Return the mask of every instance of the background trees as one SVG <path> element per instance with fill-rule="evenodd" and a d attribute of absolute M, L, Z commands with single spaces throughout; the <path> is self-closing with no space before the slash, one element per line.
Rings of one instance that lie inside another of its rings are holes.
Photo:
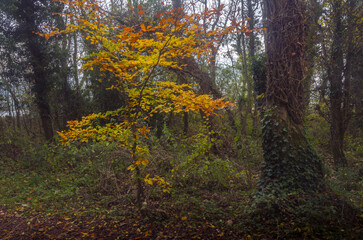
<path fill-rule="evenodd" d="M 352 94 L 352 82 L 354 78 L 352 74 L 353 69 L 359 69 L 358 56 L 361 51 L 361 44 L 357 42 L 357 31 L 360 27 L 357 21 L 357 5 L 356 1 L 338 1 L 324 2 L 323 0 L 320 7 L 323 12 L 318 24 L 321 36 L 321 51 L 324 62 L 324 75 L 321 87 L 322 99 L 329 98 L 329 103 L 326 102 L 329 107 L 329 119 L 331 135 L 331 149 L 336 167 L 345 166 L 347 163 L 344 152 L 344 136 L 353 113 L 353 109 L 355 105 Z M 328 15 L 331 20 L 329 23 L 325 20 Z M 327 91 L 330 96 L 325 96 Z"/>
<path fill-rule="evenodd" d="M 59 107 L 64 119 L 67 120 L 67 115 L 71 112 L 70 107 L 70 87 L 68 82 L 67 55 L 66 43 L 60 39 L 49 41 L 33 33 L 44 30 L 47 25 L 60 28 L 64 27 L 63 19 L 58 16 L 53 16 L 52 12 L 62 10 L 61 5 L 50 1 L 34 1 L 22 0 L 20 1 L 3 1 L 1 4 L 2 13 L 6 21 L 2 25 L 4 42 L 3 49 L 9 51 L 5 56 L 4 70 L 3 73 L 14 78 L 27 80 L 31 85 L 31 93 L 34 94 L 34 102 L 37 106 L 45 138 L 48 140 L 52 139 L 54 133 L 52 117 L 52 98 L 51 94 L 57 95 L 61 104 L 55 108 L 55 114 L 59 114 Z M 18 71 L 18 75 L 14 75 L 12 71 L 17 68 L 16 62 L 20 65 Z M 61 91 L 61 94 L 56 93 Z M 55 90 L 57 87 L 59 91 Z"/>

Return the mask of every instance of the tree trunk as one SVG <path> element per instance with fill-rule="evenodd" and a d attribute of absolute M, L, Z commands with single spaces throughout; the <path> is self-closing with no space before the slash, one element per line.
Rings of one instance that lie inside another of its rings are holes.
<path fill-rule="evenodd" d="M 38 72 L 37 70 L 34 70 L 35 74 L 35 77 L 40 77 L 35 80 L 34 88 L 35 90 L 36 105 L 37 104 L 40 116 L 45 138 L 48 140 L 52 139 L 54 134 L 52 125 L 50 107 L 46 96 L 47 96 L 48 92 L 46 86 L 46 80 L 41 76 L 43 76 L 42 72 Z M 33 67 L 36 68 L 38 67 Z"/>
<path fill-rule="evenodd" d="M 265 1 L 261 1 L 261 7 L 262 15 L 263 27 L 266 27 L 267 26 L 266 19 L 267 12 L 266 11 L 266 5 Z M 263 31 L 263 37 L 264 45 L 267 46 L 267 40 L 266 31 Z"/>
<path fill-rule="evenodd" d="M 20 118 L 20 109 L 18 100 L 14 98 L 14 104 L 16 116 L 17 129 L 19 130 L 21 129 Z"/>
<path fill-rule="evenodd" d="M 247 86 L 247 105 L 245 109 L 245 113 L 242 120 L 242 130 L 243 130 L 242 134 L 246 134 L 247 124 L 247 119 L 249 114 L 250 116 L 251 112 L 251 106 L 252 90 L 250 77 L 248 71 L 247 61 L 246 44 L 245 38 L 244 34 L 241 34 L 242 42 L 242 50 L 243 52 L 241 58 L 242 56 L 243 64 L 243 73 L 245 76 L 245 78 Z"/>
<path fill-rule="evenodd" d="M 26 43 L 26 47 L 30 54 L 30 61 L 32 68 L 33 73 L 32 78 L 34 84 L 33 89 L 41 120 L 42 126 L 46 140 L 50 140 L 53 136 L 53 130 L 51 118 L 51 113 L 48 99 L 49 87 L 50 84 L 49 79 L 50 77 L 47 73 L 47 69 L 49 58 L 47 61 L 47 53 L 48 49 L 45 47 L 48 45 L 43 38 L 33 33 L 38 32 L 38 28 L 37 21 L 35 14 L 37 7 L 35 2 L 31 1 L 22 0 L 19 4 L 18 9 L 18 14 L 20 15 L 20 19 L 25 22 L 24 23 Z"/>
<path fill-rule="evenodd" d="M 311 0 L 307 2 L 307 7 L 306 14 L 307 18 L 306 43 L 306 48 L 305 61 L 307 64 L 307 71 L 305 75 L 305 82 L 304 86 L 305 90 L 305 102 L 306 108 L 310 103 L 310 90 L 314 80 L 314 75 L 316 60 L 318 56 L 317 43 L 318 45 L 317 28 L 321 26 L 318 23 L 320 16 L 321 18 L 322 10 L 317 0 Z"/>
<path fill-rule="evenodd" d="M 188 135 L 189 123 L 189 116 L 188 112 L 185 112 L 183 116 L 183 132 L 186 137 Z"/>
<path fill-rule="evenodd" d="M 345 77 L 348 78 L 351 85 L 346 93 L 350 93 L 350 101 L 351 106 L 349 116 L 352 117 L 352 121 L 354 128 L 351 128 L 351 134 L 356 138 L 362 135 L 363 131 L 363 46 L 361 42 L 362 25 L 360 22 L 360 14 L 361 8 L 356 6 L 360 3 L 355 0 L 348 0 L 348 24 L 347 28 L 348 34 L 348 41 L 347 64 L 346 68 Z M 354 106 L 354 111 L 352 110 Z"/>
<path fill-rule="evenodd" d="M 242 62 L 242 71 L 247 87 L 247 106 L 244 108 L 245 112 L 241 114 L 241 133 L 244 134 L 246 133 L 247 124 L 247 120 L 248 116 L 251 112 L 251 99 L 252 91 L 250 77 L 248 71 L 247 62 L 246 41 L 244 33 L 239 34 L 237 38 L 236 48 L 239 58 Z M 245 18 L 244 9 L 244 1 L 241 1 L 242 18 Z M 242 105 L 240 109 L 243 109 L 243 108 Z"/>
<path fill-rule="evenodd" d="M 333 19 L 335 26 L 333 34 L 332 52 L 331 55 L 330 64 L 331 64 L 328 68 L 328 73 L 330 84 L 330 99 L 331 125 L 330 129 L 331 135 L 331 145 L 334 162 L 335 166 L 338 167 L 345 166 L 347 162 L 343 149 L 345 129 L 344 122 L 345 118 L 344 113 L 342 108 L 343 102 L 343 73 L 344 69 L 343 50 L 343 35 L 342 12 L 342 5 L 340 0 L 336 0 L 332 2 L 333 12 Z"/>
<path fill-rule="evenodd" d="M 266 94 L 266 105 L 267 109 L 264 114 L 263 127 L 263 145 L 265 162 L 262 171 L 259 187 L 261 193 L 279 195 L 284 192 L 315 192 L 324 188 L 323 174 L 321 160 L 306 139 L 303 124 L 304 104 L 304 52 L 305 44 L 304 35 L 305 25 L 303 1 L 295 0 L 265 0 L 267 22 L 266 47 L 268 61 L 267 68 L 268 79 Z"/>
<path fill-rule="evenodd" d="M 12 110 L 12 106 L 11 108 L 12 103 L 10 102 L 12 102 L 10 93 L 8 91 L 7 96 L 7 103 L 9 119 L 11 121 L 8 121 L 9 128 L 12 124 L 14 132 L 15 130 L 15 123 L 11 124 L 13 123 L 10 123 L 14 121 Z"/>
<path fill-rule="evenodd" d="M 254 110 L 252 117 L 253 123 L 253 129 L 252 131 L 254 135 L 255 135 L 258 129 L 258 112 L 257 108 L 258 108 L 256 91 L 253 91 L 252 96 L 253 96 L 253 100 Z M 253 65 L 255 58 L 256 46 L 255 33 L 251 32 L 249 36 L 249 42 L 248 46 L 249 50 L 249 55 Z M 255 13 L 253 7 L 252 0 L 247 0 L 247 15 L 250 20 L 249 21 L 249 28 L 254 29 L 255 27 Z M 251 85 L 251 91 L 252 93 L 252 89 L 255 89 L 255 87 L 252 80 L 253 78 L 252 73 L 253 69 L 251 68 L 250 67 L 251 73 L 250 83 Z"/>
<path fill-rule="evenodd" d="M 15 112 L 15 118 L 14 120 L 13 118 L 14 124 L 14 131 L 15 129 L 15 121 L 16 119 L 16 126 L 19 131 L 21 129 L 20 118 L 20 110 L 19 101 L 16 95 L 16 88 L 13 90 L 10 84 L 6 84 L 8 85 L 8 90 L 12 100 L 13 109 Z"/>

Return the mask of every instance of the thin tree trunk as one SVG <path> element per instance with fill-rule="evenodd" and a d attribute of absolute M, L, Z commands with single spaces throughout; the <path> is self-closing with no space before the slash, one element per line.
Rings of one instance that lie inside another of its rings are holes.
<path fill-rule="evenodd" d="M 257 107 L 258 109 L 257 102 L 257 98 L 256 93 L 254 90 L 252 94 L 253 98 L 254 111 L 252 116 L 253 120 L 253 134 L 256 134 L 258 127 L 258 112 Z M 249 54 L 250 58 L 252 61 L 252 66 L 255 61 L 256 44 L 255 39 L 255 33 L 251 31 L 249 38 Z M 247 0 L 247 7 L 249 22 L 249 28 L 254 29 L 255 27 L 255 13 L 253 7 L 252 0 Z M 255 86 L 252 87 L 253 83 L 252 78 L 250 79 L 251 87 L 251 88 L 255 89 Z"/>
<path fill-rule="evenodd" d="M 18 130 L 22 129 L 21 128 L 20 119 L 20 109 L 19 102 L 14 91 L 12 90 L 10 85 L 9 84 L 8 90 L 10 94 L 12 101 L 13 104 L 12 105 L 15 112 L 14 127 L 14 131 L 15 129 L 15 125 Z M 15 124 L 16 121 L 16 126 Z"/>
<path fill-rule="evenodd" d="M 242 47 L 243 53 L 242 57 L 243 61 L 243 71 L 244 73 L 247 86 L 247 105 L 245 109 L 245 113 L 243 118 L 242 121 L 242 134 L 244 134 L 246 133 L 247 125 L 247 119 L 248 117 L 251 113 L 251 105 L 252 91 L 251 80 L 248 71 L 247 60 L 246 45 L 245 41 L 245 37 L 242 33 Z"/>
<path fill-rule="evenodd" d="M 74 45 L 73 52 L 73 72 L 75 81 L 76 89 L 76 93 L 78 97 L 80 94 L 80 86 L 78 72 L 77 60 L 78 56 L 78 41 L 76 32 L 74 32 L 72 36 L 73 36 L 73 41 Z M 72 17 L 71 22 L 72 25 L 74 21 Z"/>
<path fill-rule="evenodd" d="M 22 118 L 25 131 L 26 129 L 27 136 L 30 136 L 30 133 L 29 128 L 27 123 L 27 119 L 25 118 L 27 118 L 24 109 L 22 112 Z"/>
<path fill-rule="evenodd" d="M 20 112 L 19 105 L 17 100 L 14 100 L 14 104 L 15 108 L 16 116 L 17 129 L 19 130 L 21 129 L 20 118 Z"/>
<path fill-rule="evenodd" d="M 13 125 L 14 130 L 13 128 L 14 131 L 15 129 L 15 124 L 10 123 L 14 120 L 13 119 L 12 107 L 11 101 L 11 97 L 9 92 L 8 91 L 7 97 L 7 101 L 8 113 L 10 121 L 8 121 L 9 123 L 9 125 Z"/>
<path fill-rule="evenodd" d="M 347 162 L 344 152 L 344 137 L 345 131 L 344 120 L 344 116 L 342 108 L 343 100 L 343 79 L 342 75 L 344 70 L 343 49 L 343 35 L 342 12 L 342 5 L 340 0 L 334 0 L 332 4 L 333 10 L 333 19 L 335 26 L 333 37 L 332 50 L 330 62 L 331 64 L 329 74 L 330 88 L 331 126 L 330 130 L 331 134 L 331 145 L 334 162 L 336 167 L 346 166 Z"/>
<path fill-rule="evenodd" d="M 251 105 L 252 91 L 251 80 L 248 72 L 247 59 L 246 41 L 245 36 L 242 32 L 239 39 L 237 42 L 237 52 L 239 56 L 242 61 L 244 79 L 245 79 L 247 87 L 247 105 L 245 109 L 245 113 L 242 116 L 242 120 L 241 118 L 242 124 L 241 129 L 241 133 L 244 134 L 246 133 L 248 115 L 252 114 L 251 113 Z M 242 16 L 244 19 L 244 1 L 241 1 Z"/>
<path fill-rule="evenodd" d="M 184 124 L 183 128 L 183 132 L 185 136 L 187 136 L 189 127 L 189 116 L 188 112 L 185 112 L 183 116 L 183 126 Z"/>
<path fill-rule="evenodd" d="M 307 64 L 307 69 L 305 79 L 305 103 L 306 107 L 305 108 L 309 105 L 310 101 L 310 92 L 311 86 L 313 82 L 313 76 L 315 68 L 314 67 L 315 63 L 314 59 L 316 59 L 318 52 L 316 49 L 317 39 L 316 33 L 317 31 L 318 21 L 321 15 L 318 4 L 315 0 L 311 0 L 307 2 L 309 4 L 306 11 L 307 20 L 306 41 L 306 48 L 305 61 Z"/>

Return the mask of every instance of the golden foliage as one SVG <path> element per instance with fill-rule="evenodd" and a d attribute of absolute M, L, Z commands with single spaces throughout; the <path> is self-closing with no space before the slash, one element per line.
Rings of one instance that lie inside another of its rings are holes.
<path fill-rule="evenodd" d="M 154 80 L 156 68 L 183 68 L 178 64 L 178 60 L 193 56 L 198 57 L 209 54 L 211 49 L 217 41 L 227 34 L 235 32 L 244 32 L 248 30 L 240 23 L 235 22 L 232 26 L 224 28 L 218 28 L 205 33 L 205 37 L 200 37 L 205 28 L 197 23 L 204 18 L 210 18 L 221 10 L 212 9 L 201 14 L 190 15 L 182 14 L 177 9 L 157 15 L 159 21 L 155 23 L 145 23 L 128 26 L 119 24 L 110 16 L 100 8 L 96 1 L 78 0 L 79 1 L 57 0 L 68 6 L 73 14 L 66 14 L 67 18 L 72 18 L 76 24 L 68 24 L 65 30 L 60 31 L 56 29 L 48 33 L 37 33 L 47 38 L 62 33 L 81 32 L 83 37 L 96 47 L 98 51 L 84 58 L 85 62 L 81 70 L 92 70 L 97 65 L 101 71 L 110 72 L 116 77 L 117 81 L 111 88 L 116 89 L 126 96 L 127 102 L 125 107 L 117 110 L 104 113 L 93 114 L 84 117 L 79 121 L 68 121 L 69 131 L 58 132 L 63 144 L 67 144 L 73 141 L 87 142 L 91 140 L 110 142 L 118 142 L 120 146 L 127 147 L 135 160 L 128 170 L 138 169 L 140 165 L 147 165 L 148 148 L 140 147 L 140 138 L 146 137 L 150 130 L 146 125 L 140 125 L 140 119 L 144 120 L 152 116 L 156 113 L 167 113 L 171 111 L 175 114 L 182 112 L 204 112 L 206 116 L 217 113 L 215 111 L 232 105 L 231 103 L 222 99 L 214 99 L 209 95 L 197 95 L 192 90 L 192 86 L 187 84 L 179 84 L 169 81 Z M 152 178 L 145 176 L 144 181 L 151 185 L 155 182 L 165 189 L 171 186 L 163 178 L 156 176 Z M 143 14 L 142 5 L 138 5 L 139 14 Z M 108 123 L 100 124 L 101 120 Z"/>

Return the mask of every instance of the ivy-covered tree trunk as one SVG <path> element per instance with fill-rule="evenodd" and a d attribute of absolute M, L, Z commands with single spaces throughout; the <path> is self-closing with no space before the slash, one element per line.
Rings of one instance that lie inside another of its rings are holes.
<path fill-rule="evenodd" d="M 281 192 L 298 192 L 302 191 L 306 193 L 319 191 L 324 188 L 322 165 L 321 160 L 309 143 L 305 135 L 303 124 L 303 118 L 305 102 L 304 97 L 304 76 L 305 72 L 304 55 L 305 44 L 304 35 L 305 29 L 304 6 L 302 0 L 265 0 L 266 9 L 267 43 L 266 47 L 267 55 L 267 88 L 265 96 L 267 109 L 264 114 L 263 127 L 263 145 L 265 162 L 262 171 L 259 187 L 262 194 L 271 194 L 279 196 Z"/>

